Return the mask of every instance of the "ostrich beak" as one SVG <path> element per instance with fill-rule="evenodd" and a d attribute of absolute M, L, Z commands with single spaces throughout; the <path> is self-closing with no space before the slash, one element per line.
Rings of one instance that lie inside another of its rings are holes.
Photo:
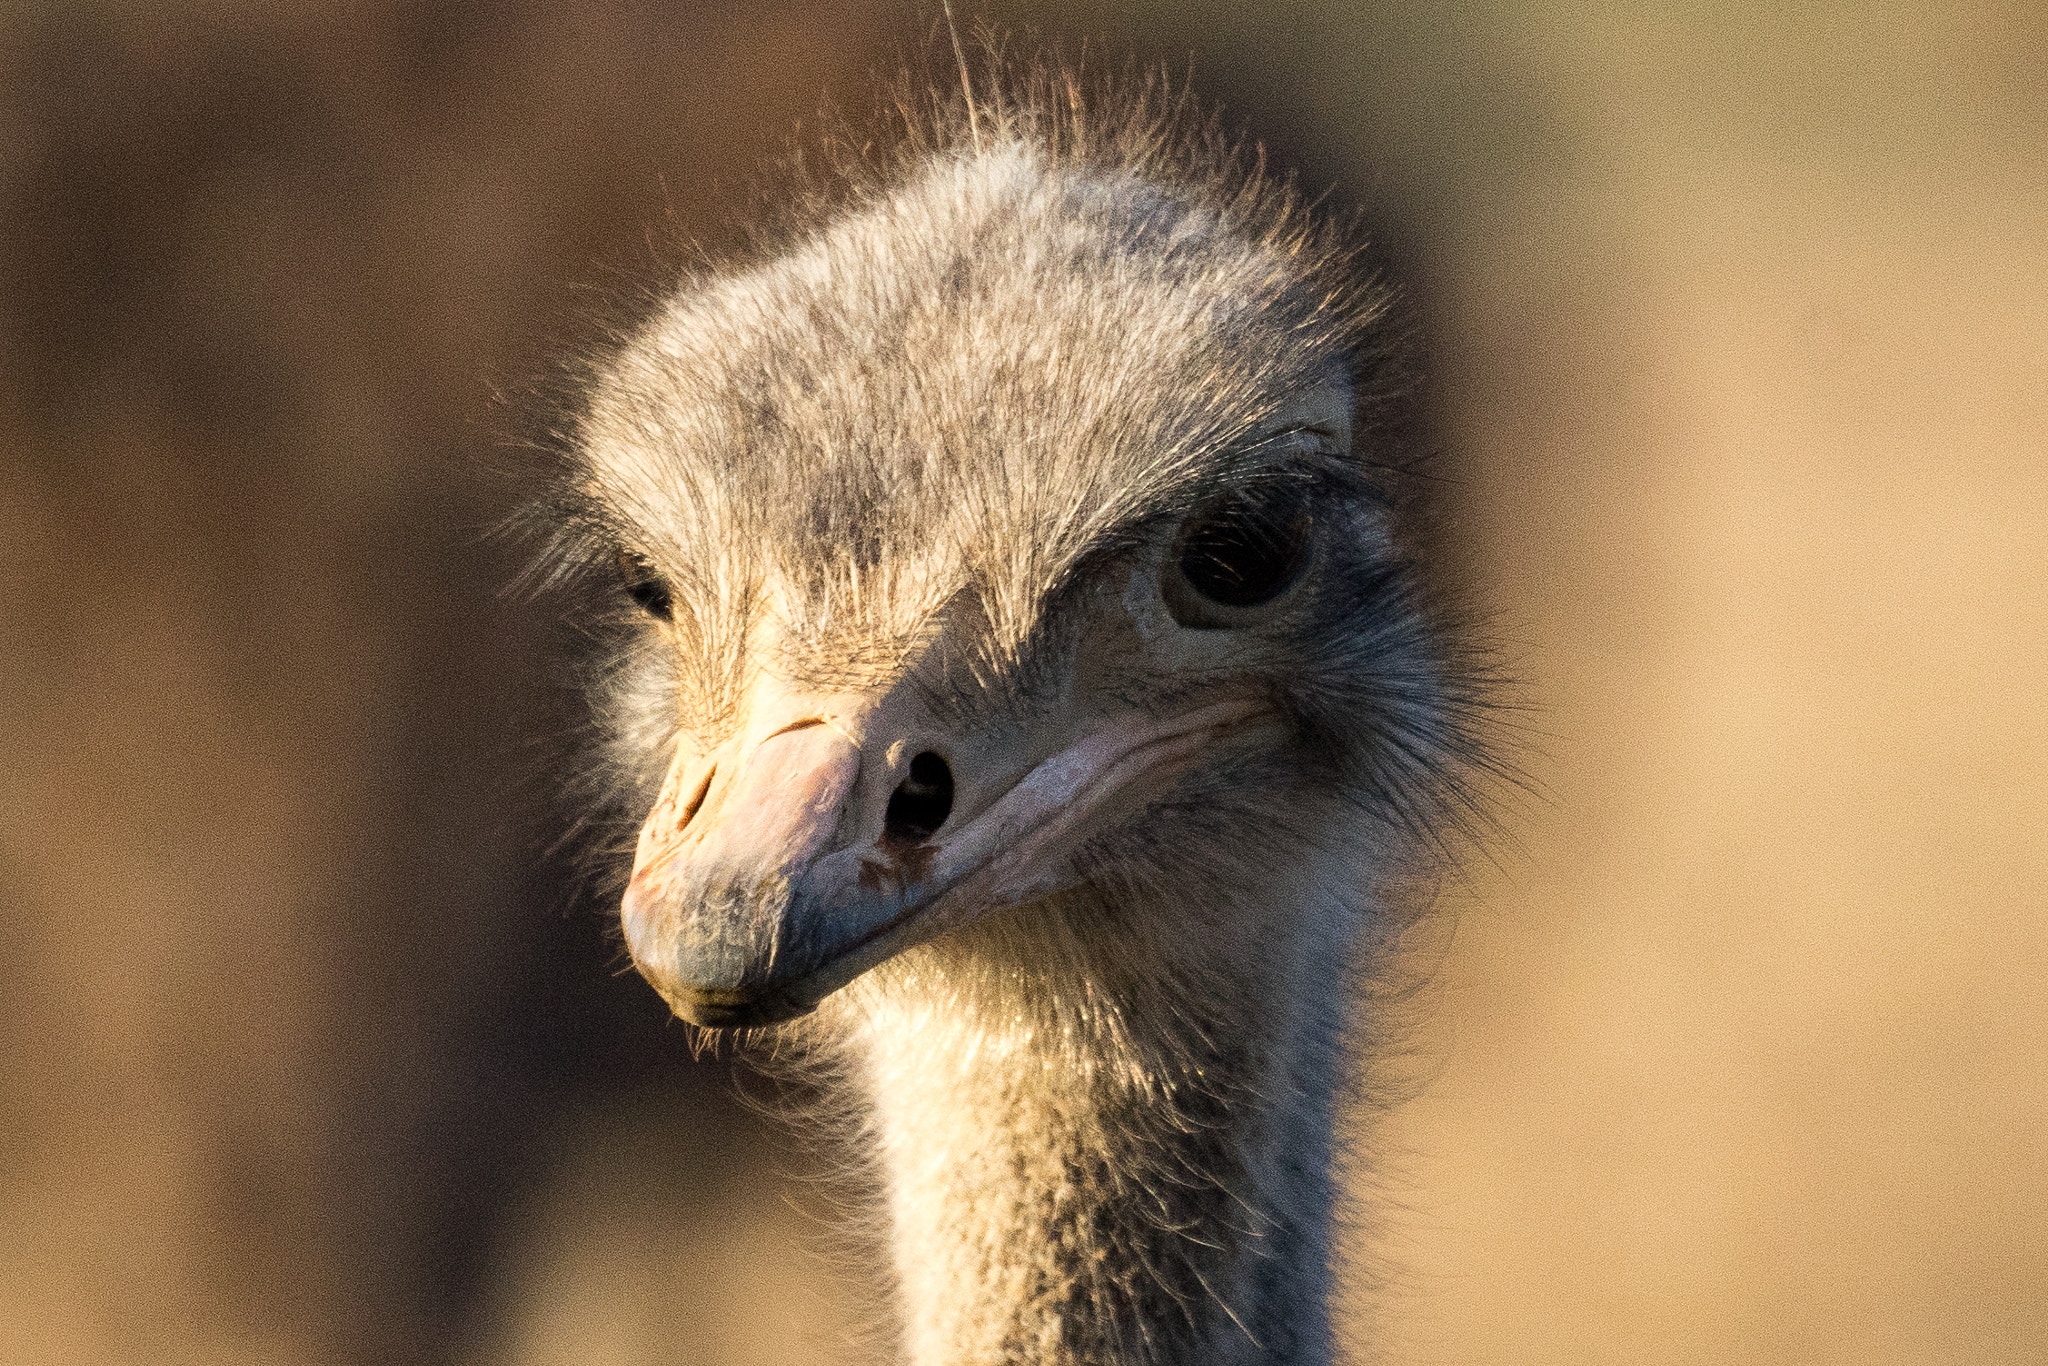
<path fill-rule="evenodd" d="M 1113 722 L 1041 760 L 979 811 L 956 811 L 936 833 L 919 841 L 892 834 L 858 794 L 863 767 L 889 748 L 888 738 L 870 730 L 861 741 L 819 713 L 705 756 L 679 753 L 640 836 L 634 869 L 622 906 L 623 925 L 636 965 L 682 1017 L 706 1027 L 744 1027 L 774 1023 L 808 1012 L 825 996 L 888 957 L 991 911 L 1055 892 L 1076 881 L 1070 855 L 1081 834 L 1138 806 L 1133 793 L 1177 772 L 1215 740 L 1262 718 L 1265 707 L 1225 701 L 1168 718 L 1135 717 Z"/>
<path fill-rule="evenodd" d="M 792 945 L 791 893 L 837 830 L 860 767 L 861 751 L 845 733 L 819 720 L 783 728 L 752 745 L 736 745 L 702 758 L 679 752 L 639 837 L 634 868 L 622 905 L 622 923 L 637 966 L 685 1018 L 706 1025 L 766 1023 L 803 1013 L 816 1003 L 788 992 Z"/>

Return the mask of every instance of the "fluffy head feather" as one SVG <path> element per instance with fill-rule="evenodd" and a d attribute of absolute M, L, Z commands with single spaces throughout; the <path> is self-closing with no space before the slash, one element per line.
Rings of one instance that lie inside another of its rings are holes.
<path fill-rule="evenodd" d="M 1302 480 L 1349 504 L 1355 534 L 1371 547 L 1329 591 L 1324 628 L 1295 633 L 1285 701 L 1347 760 L 1363 802 L 1416 833 L 1432 830 L 1475 747 L 1472 671 L 1423 610 L 1389 517 L 1401 474 L 1380 422 L 1399 389 L 1397 350 L 1384 334 L 1387 297 L 1362 270 L 1356 236 L 1305 211 L 1296 193 L 1156 83 L 1082 97 L 1071 75 L 1036 68 L 1006 77 L 1011 94 L 984 107 L 976 139 L 958 102 L 907 115 L 894 155 L 841 158 L 798 197 L 748 260 L 685 279 L 594 371 L 550 496 L 540 506 L 561 567 L 611 568 L 621 547 L 663 577 L 675 607 L 673 641 L 631 640 L 606 689 L 631 805 L 652 798 L 651 733 L 682 723 L 711 738 L 730 726 L 747 671 L 764 664 L 827 688 L 886 681 L 944 634 L 944 702 L 968 714 L 1025 705 L 1046 685 L 1048 657 L 1072 646 L 1056 607 L 1091 571 L 1225 488 L 1259 480 Z M 1261 436 L 1290 395 L 1330 383 L 1349 386 L 1359 433 L 1346 454 Z M 748 657 L 764 609 L 780 617 L 773 659 Z"/>

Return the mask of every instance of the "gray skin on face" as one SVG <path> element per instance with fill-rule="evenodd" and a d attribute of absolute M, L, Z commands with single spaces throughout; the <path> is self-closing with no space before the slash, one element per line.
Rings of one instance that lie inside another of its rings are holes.
<path fill-rule="evenodd" d="M 760 1026 L 795 1019 L 865 1077 L 898 1250 L 907 1348 L 915 1361 L 1312 1361 L 1324 1356 L 1329 1119 L 1348 956 L 1373 927 L 1375 887 L 1415 867 L 1469 742 L 1466 694 L 1418 603 L 1355 419 L 1381 303 L 1280 189 L 1163 163 L 1145 138 L 1063 149 L 1015 119 L 969 145 L 943 144 L 766 263 L 682 289 L 613 358 L 590 400 L 560 506 L 587 559 L 622 559 L 649 616 L 615 670 L 605 707 L 626 799 L 644 817 L 621 917 L 635 964 L 681 1016 L 707 1026 Z"/>

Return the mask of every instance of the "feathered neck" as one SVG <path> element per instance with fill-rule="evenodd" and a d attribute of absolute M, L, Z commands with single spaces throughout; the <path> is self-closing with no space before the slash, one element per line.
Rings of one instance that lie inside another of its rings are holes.
<path fill-rule="evenodd" d="M 1071 897 L 1035 904 L 894 964 L 841 1008 L 849 1074 L 870 1103 L 875 1160 L 884 1188 L 908 1361 L 918 1366 L 1029 1362 L 1039 1366 L 1327 1362 L 1333 1104 L 1339 1081 L 1344 990 L 1338 977 L 1358 913 L 1302 881 L 1249 906 L 1215 897 Z"/>

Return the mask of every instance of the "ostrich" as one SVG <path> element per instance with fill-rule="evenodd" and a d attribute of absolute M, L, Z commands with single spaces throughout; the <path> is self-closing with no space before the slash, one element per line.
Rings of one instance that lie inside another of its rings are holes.
<path fill-rule="evenodd" d="M 916 1364 L 1328 1362 L 1333 1130 L 1353 1003 L 1410 912 L 1396 891 L 1436 866 L 1476 761 L 1474 672 L 1427 609 L 1396 530 L 1381 414 L 1393 390 L 1382 293 L 1360 277 L 1351 241 L 1156 88 L 1076 99 L 1073 79 L 1049 70 L 921 113 L 885 166 L 850 158 L 770 250 L 683 283 L 595 367 L 545 511 L 560 557 L 618 573 L 637 613 L 600 692 L 611 784 L 639 835 L 620 915 L 632 962 L 683 1020 L 757 1041 L 798 1041 L 843 1081 L 881 1192 L 905 1357 Z"/>

